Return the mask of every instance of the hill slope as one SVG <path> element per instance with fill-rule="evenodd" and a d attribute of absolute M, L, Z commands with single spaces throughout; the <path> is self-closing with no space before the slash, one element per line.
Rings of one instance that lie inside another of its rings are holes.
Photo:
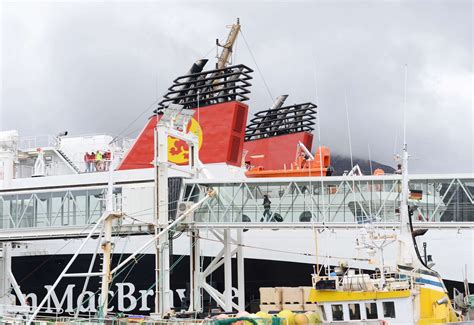
<path fill-rule="evenodd" d="M 350 157 L 340 155 L 336 154 L 331 154 L 331 165 L 334 169 L 334 176 L 342 175 L 346 171 L 351 171 L 351 164 Z M 353 162 L 354 166 L 358 164 L 361 170 L 364 175 L 371 175 L 370 163 L 369 159 L 353 158 Z M 380 163 L 372 160 L 372 170 L 379 168 L 383 169 L 387 173 L 394 173 L 395 169 L 393 167 L 386 165 Z"/>

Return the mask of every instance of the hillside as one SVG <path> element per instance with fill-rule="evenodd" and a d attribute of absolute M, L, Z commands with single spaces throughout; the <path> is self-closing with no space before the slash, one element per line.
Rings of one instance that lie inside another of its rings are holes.
<path fill-rule="evenodd" d="M 335 154 L 331 154 L 331 165 L 334 169 L 334 176 L 341 175 L 346 171 L 351 171 L 351 164 L 350 157 Z M 371 175 L 370 165 L 370 161 L 368 159 L 364 159 L 353 157 L 353 163 L 354 165 L 358 164 L 361 170 L 364 175 Z M 396 170 L 392 167 L 387 165 L 382 164 L 372 160 L 372 170 L 379 168 L 383 169 L 387 173 L 392 173 Z"/>

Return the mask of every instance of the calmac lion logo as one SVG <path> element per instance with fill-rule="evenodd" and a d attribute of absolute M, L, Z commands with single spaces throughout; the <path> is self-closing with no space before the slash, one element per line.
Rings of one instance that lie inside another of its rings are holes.
<path fill-rule="evenodd" d="M 178 164 L 187 164 L 189 160 L 189 150 L 188 146 L 185 141 L 172 137 L 168 137 L 168 147 L 169 149 L 168 160 L 173 163 Z M 192 118 L 188 126 L 187 130 L 190 132 L 195 134 L 198 138 L 198 148 L 200 149 L 202 145 L 203 136 L 202 135 L 202 130 L 198 122 L 193 118 Z"/>

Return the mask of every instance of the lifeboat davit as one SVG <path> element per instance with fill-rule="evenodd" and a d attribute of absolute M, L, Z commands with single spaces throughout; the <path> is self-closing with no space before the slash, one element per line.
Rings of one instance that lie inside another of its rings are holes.
<path fill-rule="evenodd" d="M 298 149 L 295 161 L 287 169 L 284 165 L 282 169 L 266 170 L 261 166 L 251 167 L 245 174 L 248 178 L 277 177 L 291 177 L 330 176 L 332 169 L 330 166 L 330 152 L 329 148 L 323 146 L 318 148 L 316 154 L 313 158 L 306 152 Z"/>

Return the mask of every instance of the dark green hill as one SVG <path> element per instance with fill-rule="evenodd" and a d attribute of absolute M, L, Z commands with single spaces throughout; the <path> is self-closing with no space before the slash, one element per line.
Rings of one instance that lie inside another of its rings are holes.
<path fill-rule="evenodd" d="M 351 162 L 350 157 L 335 154 L 331 154 L 331 165 L 334 169 L 333 175 L 336 176 L 342 175 L 346 171 L 351 171 Z M 353 158 L 353 162 L 354 166 L 358 164 L 361 170 L 364 175 L 371 175 L 370 163 L 369 159 Z M 394 173 L 395 169 L 390 166 L 382 164 L 372 160 L 372 170 L 379 168 L 383 169 L 388 174 Z"/>

